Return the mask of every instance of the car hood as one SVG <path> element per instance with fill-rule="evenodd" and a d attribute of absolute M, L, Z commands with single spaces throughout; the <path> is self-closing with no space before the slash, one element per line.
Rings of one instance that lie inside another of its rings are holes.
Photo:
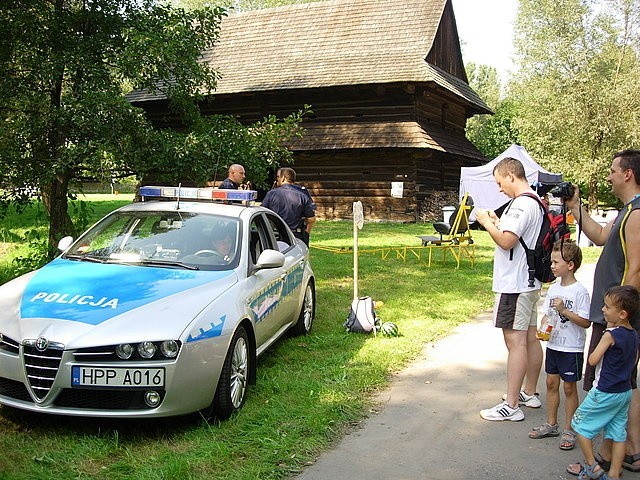
<path fill-rule="evenodd" d="M 0 287 L 0 332 L 18 341 L 46 336 L 49 340 L 62 343 L 69 347 L 79 348 L 96 344 L 96 335 L 108 342 L 111 337 L 116 341 L 135 341 L 140 338 L 165 339 L 178 338 L 193 319 L 208 305 L 238 280 L 234 271 L 201 271 L 113 264 L 102 264 L 56 259 L 41 269 L 19 278 Z"/>

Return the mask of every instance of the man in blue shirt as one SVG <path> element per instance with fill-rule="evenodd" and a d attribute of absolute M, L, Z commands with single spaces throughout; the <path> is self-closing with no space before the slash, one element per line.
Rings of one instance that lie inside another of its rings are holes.
<path fill-rule="evenodd" d="M 301 239 L 307 246 L 309 243 L 309 235 L 315 221 L 314 204 L 308 191 L 295 184 L 296 174 L 292 168 L 284 167 L 278 170 L 276 174 L 276 182 L 277 188 L 268 191 L 261 205 L 270 209 L 279 215 L 289 226 L 296 237 Z"/>
<path fill-rule="evenodd" d="M 228 177 L 224 180 L 223 180 L 219 186 L 220 189 L 238 189 L 243 182 L 245 178 L 245 170 L 243 166 L 238 164 L 232 164 L 229 168 L 228 173 Z"/>

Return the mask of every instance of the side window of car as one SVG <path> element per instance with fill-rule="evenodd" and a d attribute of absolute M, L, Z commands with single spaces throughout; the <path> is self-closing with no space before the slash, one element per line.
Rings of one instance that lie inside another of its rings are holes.
<path fill-rule="evenodd" d="M 269 233 L 268 229 L 262 216 L 257 216 L 251 221 L 250 228 L 250 235 L 249 250 L 251 258 L 254 264 L 257 263 L 257 260 L 261 253 L 266 249 L 273 249 L 274 247 L 272 237 Z"/>
<path fill-rule="evenodd" d="M 278 218 L 270 214 L 266 214 L 267 221 L 269 225 L 271 231 L 277 243 L 278 250 L 282 252 L 287 250 L 294 242 L 289 233 L 284 223 Z"/>

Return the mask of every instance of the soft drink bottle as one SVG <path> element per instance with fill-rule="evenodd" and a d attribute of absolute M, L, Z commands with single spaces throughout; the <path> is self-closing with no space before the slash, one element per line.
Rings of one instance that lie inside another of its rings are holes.
<path fill-rule="evenodd" d="M 536 334 L 536 338 L 545 341 L 549 340 L 553 329 L 556 325 L 559 318 L 559 314 L 554 307 L 550 307 L 545 320 L 540 327 Z"/>

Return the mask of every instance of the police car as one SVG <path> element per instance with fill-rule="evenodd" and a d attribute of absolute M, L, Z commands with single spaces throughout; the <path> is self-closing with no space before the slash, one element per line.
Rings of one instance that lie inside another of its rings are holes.
<path fill-rule="evenodd" d="M 315 313 L 315 281 L 306 246 L 296 239 L 281 218 L 266 208 L 250 205 L 257 192 L 179 187 L 141 187 L 142 200 L 108 214 L 74 242 L 69 236 L 58 244 L 63 253 L 46 266 L 0 286 L 0 404 L 30 411 L 65 415 L 111 417 L 164 417 L 198 411 L 224 419 L 244 405 L 248 385 L 256 380 L 256 358 L 285 333 L 306 334 L 311 328 Z"/>

